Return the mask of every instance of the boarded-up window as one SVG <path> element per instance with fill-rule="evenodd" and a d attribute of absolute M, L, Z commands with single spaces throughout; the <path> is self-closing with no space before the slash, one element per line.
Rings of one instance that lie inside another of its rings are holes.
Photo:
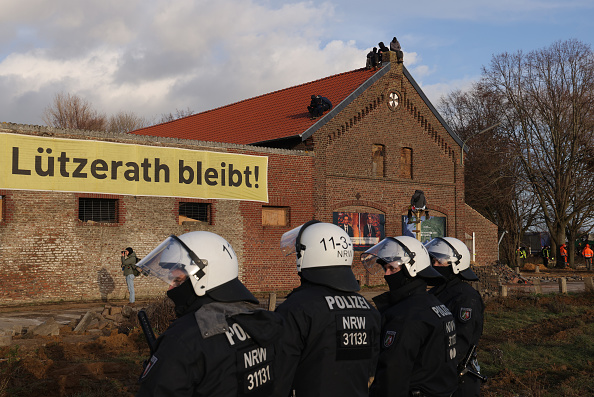
<path fill-rule="evenodd" d="M 282 207 L 262 206 L 262 226 L 289 226 L 289 207 Z"/>
<path fill-rule="evenodd" d="M 385 177 L 385 146 L 378 144 L 372 144 L 372 177 Z"/>
<path fill-rule="evenodd" d="M 187 221 L 192 222 L 201 222 L 210 223 L 210 203 L 184 202 L 179 202 L 179 222 L 180 226 L 182 223 Z"/>
<path fill-rule="evenodd" d="M 400 165 L 400 178 L 413 179 L 413 174 L 412 149 L 410 148 L 401 148 Z"/>
<path fill-rule="evenodd" d="M 86 198 L 79 198 L 78 219 L 84 222 L 111 223 L 118 223 L 118 199 Z"/>

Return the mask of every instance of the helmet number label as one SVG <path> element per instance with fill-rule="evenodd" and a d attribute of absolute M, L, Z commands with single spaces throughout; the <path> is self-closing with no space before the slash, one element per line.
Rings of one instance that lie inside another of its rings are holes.
<path fill-rule="evenodd" d="M 331 237 L 328 241 L 328 246 L 327 246 L 325 237 L 319 242 L 324 246 L 324 250 L 327 251 L 330 244 L 331 242 L 332 246 L 331 250 L 336 250 L 337 247 L 344 249 L 348 249 L 350 245 L 344 236 L 340 236 L 340 242 L 335 242 L 334 237 Z"/>
<path fill-rule="evenodd" d="M 231 251 L 224 245 L 223 246 L 223 251 L 227 253 L 229 255 L 230 259 L 234 259 L 233 258 Z"/>

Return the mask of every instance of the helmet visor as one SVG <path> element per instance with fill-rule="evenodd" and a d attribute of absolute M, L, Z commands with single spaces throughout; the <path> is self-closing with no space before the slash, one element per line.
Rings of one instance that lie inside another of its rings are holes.
<path fill-rule="evenodd" d="M 460 261 L 461 256 L 458 253 L 453 246 L 444 239 L 438 237 L 431 240 L 425 246 L 432 260 L 437 262 L 443 266 L 456 266 Z"/>
<path fill-rule="evenodd" d="M 202 269 L 205 265 L 199 260 L 199 265 L 192 259 L 190 253 L 185 245 L 175 236 L 170 236 L 139 262 L 138 261 L 137 265 L 145 275 L 153 276 L 167 283 L 171 288 L 175 288 L 185 281 L 188 276 L 195 275 L 200 279 L 205 274 Z"/>
<path fill-rule="evenodd" d="M 296 247 L 295 243 L 300 230 L 304 226 L 301 225 L 283 234 L 280 242 L 281 250 L 285 257 L 296 253 Z"/>
<path fill-rule="evenodd" d="M 361 260 L 363 265 L 370 274 L 375 274 L 380 271 L 384 272 L 386 264 L 392 264 L 392 266 L 400 265 L 401 266 L 412 261 L 411 252 L 395 239 L 388 237 L 364 252 L 361 256 Z"/>

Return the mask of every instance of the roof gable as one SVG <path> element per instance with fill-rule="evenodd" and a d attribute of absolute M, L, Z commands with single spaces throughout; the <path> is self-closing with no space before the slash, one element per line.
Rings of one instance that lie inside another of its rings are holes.
<path fill-rule="evenodd" d="M 371 85 L 390 71 L 392 64 L 388 63 L 380 69 L 375 71 L 363 68 L 331 76 L 248 99 L 183 118 L 130 132 L 137 135 L 153 136 L 214 142 L 241 144 L 254 144 L 285 139 L 292 137 L 300 137 L 304 141 L 353 101 Z M 402 65 L 403 73 L 418 93 L 429 109 L 457 143 L 463 147 L 461 139 L 454 133 L 434 107 L 406 68 Z M 320 119 L 311 120 L 307 108 L 312 94 L 328 97 L 334 107 Z"/>

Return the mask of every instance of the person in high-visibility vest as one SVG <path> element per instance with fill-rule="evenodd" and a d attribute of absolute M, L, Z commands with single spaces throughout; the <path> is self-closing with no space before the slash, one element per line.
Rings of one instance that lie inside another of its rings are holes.
<path fill-rule="evenodd" d="M 560 247 L 560 254 L 564 259 L 564 264 L 563 268 L 567 267 L 568 263 L 568 254 L 566 246 L 566 244 L 562 244 Z"/>
<path fill-rule="evenodd" d="M 519 264 L 522 268 L 527 257 L 527 252 L 525 248 L 524 247 L 520 247 L 516 250 L 519 254 Z"/>
<path fill-rule="evenodd" d="M 592 258 L 594 255 L 594 251 L 590 248 L 589 244 L 586 244 L 585 248 L 583 249 L 582 254 L 584 257 L 587 270 L 590 271 L 592 270 Z"/>

